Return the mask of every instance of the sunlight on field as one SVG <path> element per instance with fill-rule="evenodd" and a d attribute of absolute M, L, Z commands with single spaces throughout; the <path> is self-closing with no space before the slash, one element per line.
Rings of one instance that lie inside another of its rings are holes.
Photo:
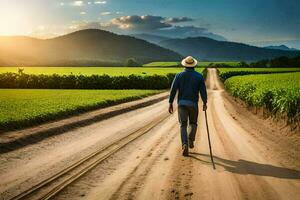
<path fill-rule="evenodd" d="M 68 75 L 72 74 L 77 75 L 83 74 L 81 75 L 90 75 L 95 74 L 99 75 L 103 74 L 107 74 L 111 76 L 115 76 L 124 75 L 126 76 L 131 74 L 142 75 L 152 75 L 156 74 L 160 75 L 164 75 L 168 73 L 176 73 L 180 72 L 184 68 L 159 68 L 137 67 L 23 67 L 20 69 L 24 69 L 23 73 L 30 74 L 53 74 L 55 73 L 61 75 Z M 4 73 L 9 72 L 18 73 L 18 67 L 0 67 L 0 73 Z M 203 68 L 197 68 L 197 71 L 202 72 Z"/>
<path fill-rule="evenodd" d="M 240 98 L 246 102 L 250 105 L 259 106 L 264 106 L 269 109 L 270 112 L 286 112 L 289 119 L 293 120 L 295 116 L 299 116 L 300 112 L 299 102 L 300 96 L 300 72 L 295 72 L 293 73 L 284 73 L 268 74 L 254 75 L 236 76 L 229 78 L 225 81 L 225 87 L 232 95 Z"/>
<path fill-rule="evenodd" d="M 142 66 L 146 67 L 178 67 L 180 63 L 178 62 L 153 62 L 151 63 L 149 63 Z M 234 67 L 239 65 L 239 62 L 198 62 L 198 65 L 197 66 L 201 67 L 205 67 L 211 64 L 226 64 L 230 66 L 233 66 Z"/>
<path fill-rule="evenodd" d="M 15 127 L 20 127 L 38 122 L 46 121 L 95 108 L 97 108 L 141 98 L 147 96 L 161 92 L 160 90 L 65 90 L 59 89 L 55 90 L 45 89 L 0 89 L 0 127 L 4 127 L 8 128 Z"/>
<path fill-rule="evenodd" d="M 299 72 L 300 70 L 300 68 L 218 68 L 220 78 L 224 81 L 225 80 L 233 76 L 243 75 L 254 74 L 265 74 L 278 73 L 295 72 Z"/>

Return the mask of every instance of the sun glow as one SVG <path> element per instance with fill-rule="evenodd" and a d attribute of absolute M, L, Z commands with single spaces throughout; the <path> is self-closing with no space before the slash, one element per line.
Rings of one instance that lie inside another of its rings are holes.
<path fill-rule="evenodd" d="M 1 5 L 0 12 L 0 35 L 17 35 L 28 34 L 28 28 L 32 21 L 28 15 L 28 12 L 27 12 L 16 5 L 4 4 L 5 5 Z"/>

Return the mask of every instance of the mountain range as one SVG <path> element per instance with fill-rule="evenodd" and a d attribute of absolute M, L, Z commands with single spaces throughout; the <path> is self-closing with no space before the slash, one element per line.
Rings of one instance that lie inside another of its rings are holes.
<path fill-rule="evenodd" d="M 277 48 L 273 47 L 258 47 L 236 42 L 220 41 L 205 37 L 173 38 L 157 35 L 148 34 L 124 35 L 118 35 L 110 32 L 97 29 L 85 29 L 51 39 L 38 39 L 30 37 L 20 36 L 0 36 L 0 66 L 97 66 L 112 66 L 121 65 L 129 58 L 134 58 L 141 64 L 154 61 L 178 61 L 184 56 L 191 55 L 200 60 L 209 61 L 254 61 L 282 56 L 294 57 L 300 55 L 300 52 L 293 49 L 287 49 L 281 46 Z"/>
<path fill-rule="evenodd" d="M 138 34 L 134 34 L 130 35 L 133 36 L 133 37 L 147 41 L 151 43 L 158 44 L 163 41 L 165 40 L 172 39 L 171 37 L 162 36 L 158 35 L 149 34 L 145 33 L 142 33 Z"/>
<path fill-rule="evenodd" d="M 216 61 L 246 61 L 250 62 L 265 59 L 269 59 L 277 57 L 284 56 L 291 57 L 300 56 L 300 51 L 296 51 L 290 50 L 290 51 L 275 49 L 270 49 L 252 46 L 246 44 L 233 42 L 223 41 L 219 41 L 204 37 L 193 37 L 195 38 L 175 39 L 170 39 L 159 42 L 159 45 L 166 48 L 171 49 L 185 56 L 188 55 L 192 55 L 197 58 L 201 60 Z"/>
<path fill-rule="evenodd" d="M 110 32 L 96 29 L 86 29 L 51 39 L 43 40 L 29 37 L 9 36 L 0 36 L 0 65 L 12 66 L 21 65 L 48 65 L 50 66 L 55 65 L 59 66 L 72 65 L 98 65 L 102 63 L 124 63 L 127 58 L 136 58 L 139 62 L 144 63 L 155 61 L 170 61 L 182 59 L 180 54 L 143 40 L 128 36 L 115 34 Z"/>
<path fill-rule="evenodd" d="M 298 49 L 294 48 L 289 48 L 289 47 L 285 45 L 281 45 L 275 46 L 276 45 L 272 45 L 270 46 L 266 46 L 263 48 L 272 49 L 276 49 L 290 51 L 298 51 Z"/>

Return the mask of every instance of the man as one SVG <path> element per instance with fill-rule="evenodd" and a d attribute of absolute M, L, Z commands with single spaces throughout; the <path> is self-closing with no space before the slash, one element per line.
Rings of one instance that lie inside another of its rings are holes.
<path fill-rule="evenodd" d="M 188 148 L 194 148 L 194 142 L 197 129 L 198 109 L 199 92 L 203 103 L 203 111 L 207 110 L 207 93 L 205 83 L 203 76 L 194 69 L 197 64 L 197 60 L 192 57 L 193 56 L 189 56 L 182 60 L 181 64 L 185 67 L 185 70 L 180 73 L 176 74 L 172 84 L 170 93 L 169 102 L 169 113 L 173 113 L 173 103 L 175 96 L 178 90 L 178 96 L 177 100 L 178 106 L 178 116 L 180 124 L 180 128 L 182 145 L 182 152 L 183 156 L 188 156 Z M 187 126 L 188 120 L 191 127 L 190 132 L 188 138 L 187 131 Z"/>

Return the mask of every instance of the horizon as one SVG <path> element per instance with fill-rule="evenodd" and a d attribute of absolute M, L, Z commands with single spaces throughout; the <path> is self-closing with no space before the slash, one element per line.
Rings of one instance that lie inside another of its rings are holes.
<path fill-rule="evenodd" d="M 123 35 L 138 34 L 142 33 L 175 38 L 196 37 L 201 36 L 223 41 L 229 41 L 243 43 L 255 46 L 270 46 L 285 45 L 291 48 L 295 48 L 300 49 L 300 8 L 300 3 L 294 0 L 286 2 L 278 0 L 274 1 L 269 0 L 261 2 L 257 0 L 249 2 L 233 0 L 224 0 L 216 2 L 206 1 L 197 2 L 187 1 L 155 0 L 150 3 L 144 0 L 122 0 L 91 1 L 85 0 L 80 1 L 68 0 L 41 1 L 33 0 L 29 0 L 25 3 L 21 3 L 16 0 L 6 1 L 0 0 L 0 17 L 4 19 L 0 23 L 0 35 L 13 36 L 11 35 L 24 36 L 29 36 L 37 38 L 51 38 L 79 30 L 92 28 L 97 29 L 104 30 Z M 189 11 L 198 8 L 194 13 Z"/>

